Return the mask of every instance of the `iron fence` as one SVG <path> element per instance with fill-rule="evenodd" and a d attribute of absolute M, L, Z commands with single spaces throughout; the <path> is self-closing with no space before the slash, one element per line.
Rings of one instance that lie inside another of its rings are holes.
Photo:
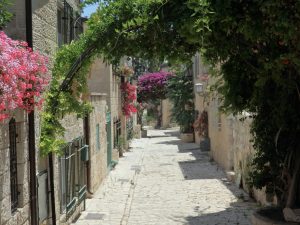
<path fill-rule="evenodd" d="M 78 204 L 85 200 L 86 194 L 86 185 L 87 181 L 86 174 L 86 162 L 88 159 L 88 147 L 85 143 L 85 138 L 81 137 L 74 140 L 70 143 L 63 149 L 64 155 L 60 158 L 61 192 L 61 213 L 66 213 L 67 218 L 72 214 Z"/>

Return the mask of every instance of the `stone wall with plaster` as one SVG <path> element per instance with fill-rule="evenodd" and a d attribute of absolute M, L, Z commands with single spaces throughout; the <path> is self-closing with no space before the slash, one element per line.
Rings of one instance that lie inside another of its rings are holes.
<path fill-rule="evenodd" d="M 29 224 L 30 219 L 29 217 L 30 213 L 29 200 L 29 170 L 28 147 L 28 128 L 27 113 L 21 110 L 17 110 L 12 113 L 11 118 L 14 118 L 16 122 L 16 136 L 17 168 L 18 199 L 18 203 L 16 211 L 12 212 L 11 210 L 11 206 L 10 163 L 10 150 L 9 123 L 10 119 L 0 122 L 0 191 L 0 224 L 3 225 L 7 224 L 18 225 L 24 225 Z"/>
<path fill-rule="evenodd" d="M 89 114 L 89 132 L 90 138 L 89 149 L 90 157 L 89 161 L 91 174 L 90 175 L 90 184 L 91 192 L 96 192 L 104 178 L 106 177 L 108 171 L 107 166 L 108 168 L 107 161 L 107 146 L 106 123 L 106 94 L 91 93 L 91 103 L 93 107 L 93 111 Z M 96 136 L 99 135 L 99 137 Z"/>

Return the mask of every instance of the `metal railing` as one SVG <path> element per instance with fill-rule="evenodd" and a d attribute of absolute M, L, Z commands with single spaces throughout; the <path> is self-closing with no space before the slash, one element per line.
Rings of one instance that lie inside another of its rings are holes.
<path fill-rule="evenodd" d="M 83 201 L 85 201 L 86 195 L 86 186 L 87 182 L 86 171 L 86 162 L 88 159 L 88 148 L 83 137 L 81 137 L 74 140 L 70 143 L 64 148 L 64 155 L 60 158 L 61 192 L 61 213 L 65 213 L 67 218 L 71 215 L 79 204 Z"/>

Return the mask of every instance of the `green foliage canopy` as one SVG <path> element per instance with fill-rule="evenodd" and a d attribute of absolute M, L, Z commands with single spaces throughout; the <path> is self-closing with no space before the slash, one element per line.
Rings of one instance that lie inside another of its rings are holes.
<path fill-rule="evenodd" d="M 278 193 L 283 197 L 285 190 L 279 188 L 282 184 L 279 180 L 280 172 L 284 169 L 288 170 L 290 174 L 294 175 L 292 161 L 286 159 L 294 159 L 299 147 L 298 139 L 300 131 L 299 97 L 300 35 L 300 2 L 296 0 L 238 0 L 215 1 L 203 0 L 109 0 L 100 2 L 100 7 L 88 22 L 89 28 L 78 43 L 82 44 L 82 50 L 93 46 L 92 55 L 100 54 L 105 60 L 115 63 L 124 55 L 147 59 L 158 58 L 162 60 L 166 58 L 172 61 L 189 61 L 194 54 L 199 50 L 208 62 L 216 68 L 223 81 L 219 89 L 224 98 L 224 108 L 238 114 L 244 110 L 251 112 L 254 118 L 252 129 L 254 145 L 257 151 L 254 161 L 255 168 L 253 172 L 252 181 L 258 188 L 267 185 L 268 189 Z M 67 50 L 69 57 L 67 65 L 71 60 L 74 51 L 78 57 L 75 44 Z M 89 4 L 98 1 L 89 0 Z"/>

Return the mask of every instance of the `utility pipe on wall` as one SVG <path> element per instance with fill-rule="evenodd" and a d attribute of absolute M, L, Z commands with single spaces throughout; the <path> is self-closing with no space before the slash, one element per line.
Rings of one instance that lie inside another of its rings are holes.
<path fill-rule="evenodd" d="M 33 110 L 32 112 L 28 114 L 28 149 L 29 153 L 30 173 L 30 207 L 31 225 L 36 225 L 38 224 L 37 201 L 37 188 L 36 165 L 36 156 L 35 151 L 36 153 L 35 144 L 35 114 Z M 32 23 L 32 1 L 30 0 L 26 0 L 25 2 L 26 26 L 26 40 L 28 44 L 28 45 L 31 49 L 33 46 Z"/>

